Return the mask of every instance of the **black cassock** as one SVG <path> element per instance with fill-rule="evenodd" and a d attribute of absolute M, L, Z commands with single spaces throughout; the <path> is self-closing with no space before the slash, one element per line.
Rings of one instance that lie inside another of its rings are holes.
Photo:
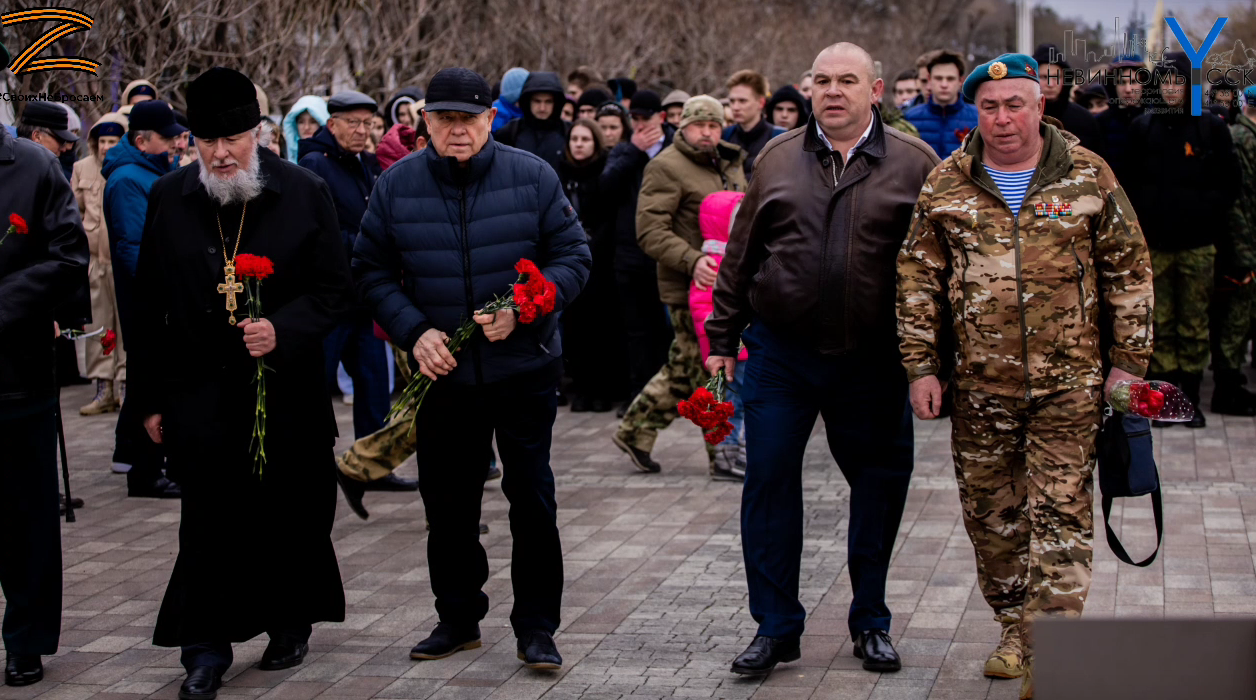
<path fill-rule="evenodd" d="M 331 536 L 337 498 L 333 447 L 337 431 L 325 378 L 322 340 L 353 304 L 353 291 L 334 206 L 327 186 L 314 175 L 259 148 L 265 189 L 247 204 L 239 252 L 270 257 L 275 273 L 262 283 L 262 314 L 275 328 L 277 348 L 268 356 L 266 462 L 262 476 L 255 475 L 250 448 L 256 393 L 256 363 L 243 344 L 241 328 L 229 325 L 225 297 L 217 288 L 224 280 L 223 246 L 216 221 L 217 213 L 230 256 L 241 221 L 242 205 L 219 206 L 198 182 L 198 163 L 161 178 L 152 189 L 139 262 L 136 303 L 143 323 L 140 330 L 126 329 L 129 359 L 128 401 L 139 401 L 144 415 L 162 413 L 164 444 L 183 491 L 179 555 L 158 616 L 153 643 L 162 646 L 244 641 L 267 631 L 344 619 L 344 594 Z M 246 294 L 238 296 L 237 320 L 247 317 Z"/>

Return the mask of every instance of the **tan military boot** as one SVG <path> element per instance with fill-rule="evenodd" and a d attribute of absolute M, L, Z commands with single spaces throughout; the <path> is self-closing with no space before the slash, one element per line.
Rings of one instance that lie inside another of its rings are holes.
<path fill-rule="evenodd" d="M 80 415 L 85 416 L 99 415 L 119 410 L 119 402 L 114 398 L 113 382 L 106 380 L 97 380 L 97 391 L 93 400 L 88 404 L 80 408 Z"/>
<path fill-rule="evenodd" d="M 1032 662 L 1025 663 L 1022 679 L 1022 684 L 1020 692 L 1020 700 L 1031 700 L 1034 696 L 1034 688 L 1032 666 Z"/>
<path fill-rule="evenodd" d="M 1003 625 L 1000 643 L 987 660 L 984 667 L 984 675 L 991 678 L 1014 679 L 1022 676 L 1023 670 L 1023 649 L 1021 635 L 1020 620 L 1003 615 L 1000 619 Z"/>

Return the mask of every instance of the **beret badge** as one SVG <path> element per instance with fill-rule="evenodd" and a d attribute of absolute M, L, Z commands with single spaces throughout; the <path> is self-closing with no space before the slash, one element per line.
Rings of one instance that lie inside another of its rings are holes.
<path fill-rule="evenodd" d="M 988 73 L 991 78 L 996 80 L 1004 78 L 1008 75 L 1008 68 L 1002 61 L 996 61 L 989 66 Z"/>

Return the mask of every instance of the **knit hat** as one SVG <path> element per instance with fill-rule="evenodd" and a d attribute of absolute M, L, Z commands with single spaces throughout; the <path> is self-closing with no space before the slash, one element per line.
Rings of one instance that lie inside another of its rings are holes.
<path fill-rule="evenodd" d="M 234 70 L 222 67 L 213 67 L 203 73 L 188 86 L 186 99 L 188 120 L 192 134 L 196 139 L 211 139 L 237 135 L 255 128 L 261 123 L 261 114 L 255 86 L 246 76 Z M 132 128 L 139 128 L 132 119 Z"/>
<path fill-rule="evenodd" d="M 976 67 L 964 81 L 962 91 L 964 98 L 970 102 L 976 102 L 976 93 L 980 85 L 991 80 L 1016 79 L 1028 79 L 1039 83 L 1038 71 L 1039 67 L 1037 61 L 1025 54 L 1009 53 L 1000 56 L 993 60 Z"/>
<path fill-rule="evenodd" d="M 529 75 L 529 71 L 520 67 L 515 67 L 508 70 L 504 75 L 501 81 L 500 96 L 503 101 L 507 103 L 514 104 L 518 103 L 523 86 Z"/>
<path fill-rule="evenodd" d="M 681 130 L 694 122 L 709 121 L 718 123 L 721 127 L 725 126 L 724 110 L 719 101 L 709 95 L 699 95 L 689 99 L 685 104 L 680 125 Z"/>
<path fill-rule="evenodd" d="M 595 109 L 608 102 L 614 101 L 608 92 L 599 88 L 591 88 L 584 91 L 581 95 L 576 104 L 577 108 L 588 106 L 595 108 Z"/>

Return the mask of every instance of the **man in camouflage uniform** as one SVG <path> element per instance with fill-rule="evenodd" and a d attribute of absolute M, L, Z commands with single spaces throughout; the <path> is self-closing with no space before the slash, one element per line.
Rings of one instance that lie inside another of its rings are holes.
<path fill-rule="evenodd" d="M 1230 224 L 1226 234 L 1219 242 L 1217 292 L 1212 309 L 1212 359 L 1216 384 L 1211 408 L 1214 413 L 1249 416 L 1256 415 L 1256 396 L 1243 388 L 1241 370 L 1252 325 L 1252 315 L 1256 310 L 1256 286 L 1253 282 L 1253 272 L 1256 268 L 1256 120 L 1256 85 L 1245 90 L 1246 107 L 1230 127 L 1240 170 L 1240 189 L 1230 215 Z"/>
<path fill-rule="evenodd" d="M 1021 696 L 1033 697 L 1031 621 L 1046 614 L 1080 615 L 1091 579 L 1093 528 L 1091 490 L 1095 438 L 1099 428 L 1104 360 L 1112 364 L 1107 384 L 1144 375 L 1151 353 L 1152 274 L 1146 245 L 1130 204 L 1106 163 L 1044 117 L 1036 63 L 1028 56 L 1010 53 L 975 69 L 964 84 L 965 96 L 976 101 L 980 117 L 978 129 L 931 173 L 921 192 L 912 226 L 899 258 L 899 329 L 903 362 L 910 377 L 912 407 L 921 419 L 936 418 L 941 400 L 939 334 L 949 324 L 955 335 L 953 451 L 965 524 L 975 548 L 980 588 L 1003 626 L 1002 639 L 984 667 L 987 677 L 1023 677 Z M 1102 357 L 1100 337 L 1111 331 L 1111 346 Z M 1009 185 L 1020 173 L 1023 190 Z"/>
<path fill-rule="evenodd" d="M 699 224 L 699 210 L 704 197 L 716 191 L 746 191 L 747 182 L 742 165 L 746 155 L 742 149 L 719 139 L 724 123 L 723 106 L 711 96 L 701 95 L 688 99 L 675 140 L 646 166 L 638 201 L 637 218 L 637 238 L 642 251 L 658 262 L 658 283 L 662 302 L 668 306 L 674 335 L 667 362 L 647 384 L 628 409 L 613 440 L 642 472 L 655 473 L 662 469 L 650 456 L 658 433 L 676 420 L 678 404 L 707 382 L 709 376 L 702 365 L 700 347 L 688 301 L 691 281 L 707 288 L 715 284 L 717 266 L 714 259 L 702 252 L 703 239 Z M 740 479 L 732 470 L 716 467 L 713 446 L 707 445 L 711 475 L 718 479 Z"/>

